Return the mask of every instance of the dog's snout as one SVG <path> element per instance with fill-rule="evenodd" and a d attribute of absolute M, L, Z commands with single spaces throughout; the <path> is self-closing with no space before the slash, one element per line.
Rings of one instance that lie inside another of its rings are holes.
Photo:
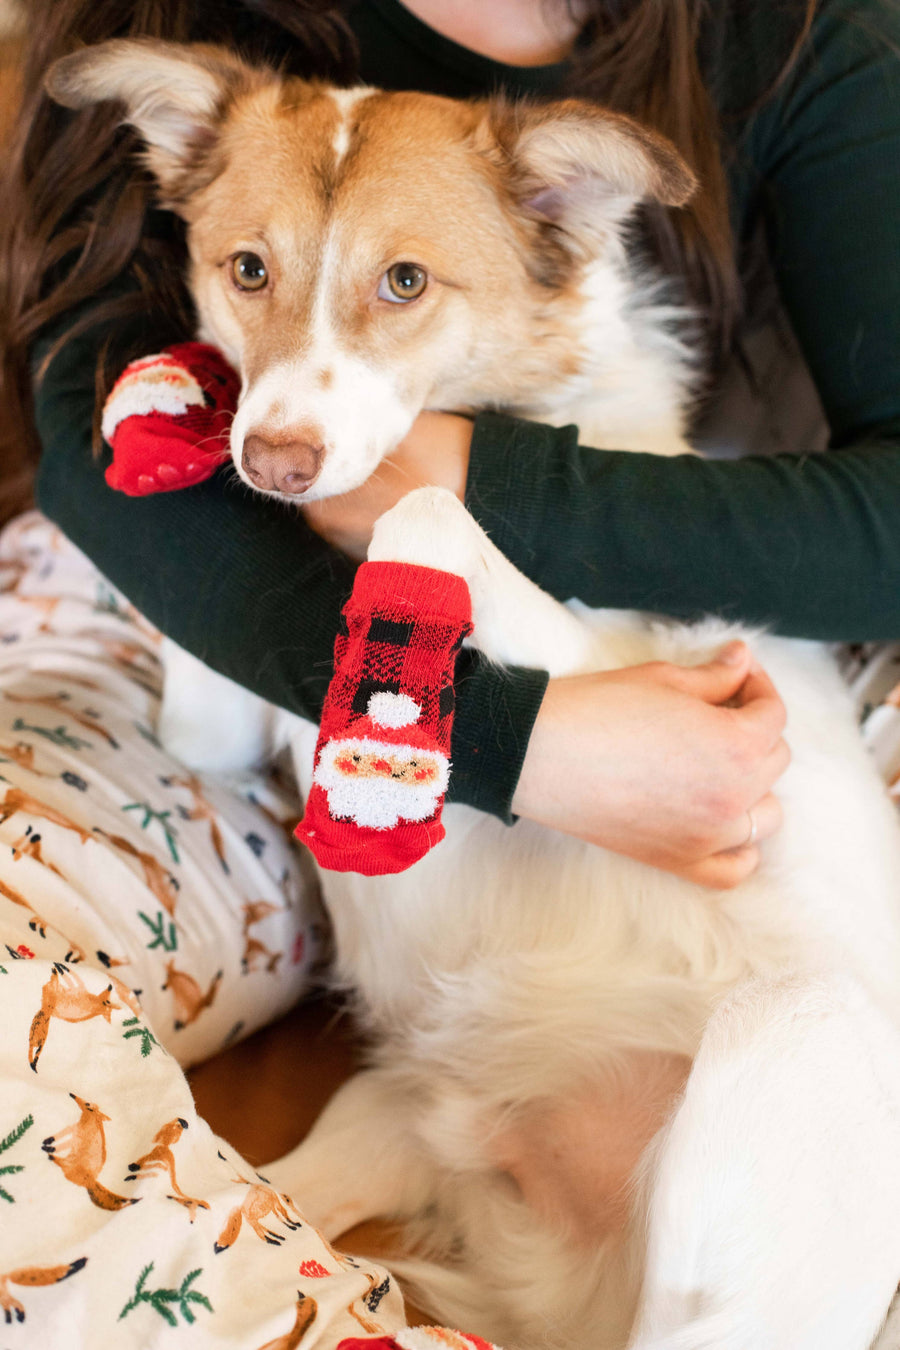
<path fill-rule="evenodd" d="M 307 491 L 319 474 L 324 456 L 324 448 L 320 441 L 298 434 L 286 439 L 275 440 L 256 432 L 246 435 L 242 450 L 242 466 L 249 479 L 260 489 L 298 496 Z"/>

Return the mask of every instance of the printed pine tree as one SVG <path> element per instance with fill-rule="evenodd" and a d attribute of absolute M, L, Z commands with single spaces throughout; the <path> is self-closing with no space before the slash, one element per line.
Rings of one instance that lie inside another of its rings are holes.
<path fill-rule="evenodd" d="M 178 946 L 176 929 L 173 922 L 167 920 L 165 914 L 160 909 L 155 920 L 143 912 L 138 910 L 138 916 L 147 926 L 153 936 L 153 941 L 147 943 L 147 950 L 153 950 L 159 947 L 166 951 L 176 951 Z"/>
<path fill-rule="evenodd" d="M 129 1029 L 123 1031 L 123 1039 L 140 1038 L 141 1048 L 141 1056 L 145 1058 L 150 1054 L 153 1046 L 161 1048 L 158 1041 L 149 1028 L 142 1024 L 137 1017 L 132 1017 L 123 1021 L 122 1026 Z"/>
<path fill-rule="evenodd" d="M 76 751 L 90 747 L 90 742 L 76 737 L 70 734 L 64 725 L 54 729 L 28 724 L 21 718 L 17 718 L 13 724 L 13 731 L 25 731 L 40 735 L 48 740 L 54 745 Z"/>
<path fill-rule="evenodd" d="M 33 1124 L 33 1116 L 29 1114 L 0 1142 L 0 1156 L 14 1145 L 27 1131 Z M 16 1174 L 24 1170 L 22 1165 L 8 1165 L 0 1166 L 0 1176 Z M 0 1199 L 15 1204 L 15 1198 L 0 1184 Z"/>
<path fill-rule="evenodd" d="M 143 812 L 143 818 L 140 823 L 140 828 L 145 831 L 154 821 L 160 824 L 170 853 L 175 863 L 180 861 L 176 843 L 177 831 L 169 824 L 169 818 L 172 814 L 171 809 L 159 811 L 146 802 L 135 802 L 124 805 L 121 809 L 127 811 L 137 810 Z"/>
<path fill-rule="evenodd" d="M 191 1304 L 205 1307 L 210 1313 L 214 1311 L 208 1298 L 197 1290 L 190 1289 L 190 1284 L 203 1273 L 200 1267 L 186 1274 L 178 1289 L 165 1289 L 149 1290 L 144 1287 L 155 1263 L 151 1262 L 142 1271 L 137 1281 L 134 1294 L 118 1316 L 120 1321 L 142 1303 L 149 1304 L 171 1326 L 178 1326 L 177 1309 L 188 1324 L 193 1324 L 196 1319 Z"/>

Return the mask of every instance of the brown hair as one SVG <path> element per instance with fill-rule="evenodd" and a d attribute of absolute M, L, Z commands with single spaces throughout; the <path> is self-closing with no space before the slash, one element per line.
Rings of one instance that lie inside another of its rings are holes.
<path fill-rule="evenodd" d="M 162 235 L 144 229 L 153 186 L 133 155 L 135 135 L 117 126 L 117 112 L 105 105 L 73 115 L 53 105 L 43 92 L 42 78 L 51 61 L 78 45 L 129 35 L 230 42 L 252 59 L 283 63 L 285 46 L 291 45 L 291 70 L 351 83 L 355 68 L 354 44 L 338 4 L 321 0 L 73 0 L 29 0 L 30 41 L 24 68 L 22 109 L 4 175 L 4 216 L 0 230 L 0 404 L 0 521 L 26 504 L 30 471 L 37 449 L 30 409 L 29 347 L 44 324 L 82 305 L 90 313 L 73 320 L 67 339 L 98 318 L 125 320 L 141 312 L 155 314 L 154 341 L 183 336 L 191 327 L 191 305 L 183 279 L 184 239 L 177 221 Z M 584 6 L 585 23 L 574 61 L 570 90 L 632 115 L 668 136 L 697 174 L 703 187 L 689 207 L 676 215 L 648 211 L 650 238 L 665 268 L 684 277 L 689 293 L 705 314 L 714 357 L 729 350 L 741 300 L 716 111 L 702 77 L 697 53 L 706 0 L 594 0 Z M 794 0 L 793 46 L 781 62 L 782 75 L 788 70 L 809 30 L 817 0 Z M 135 289 L 117 299 L 88 303 L 123 272 L 129 274 Z M 115 342 L 118 368 L 139 351 L 140 338 Z M 98 371 L 98 403 L 110 377 L 102 358 Z"/>

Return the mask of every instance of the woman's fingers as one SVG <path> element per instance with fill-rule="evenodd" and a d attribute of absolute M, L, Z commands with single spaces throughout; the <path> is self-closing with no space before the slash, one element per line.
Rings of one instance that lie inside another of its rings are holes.
<path fill-rule="evenodd" d="M 663 662 L 653 662 L 644 667 L 647 678 L 665 681 L 669 687 L 713 705 L 721 705 L 737 699 L 753 664 L 752 654 L 746 643 L 736 640 L 728 644 L 709 661 L 697 666 L 678 666 Z"/>
<path fill-rule="evenodd" d="M 736 642 L 702 667 L 682 668 L 662 662 L 595 674 L 551 680 L 532 732 L 513 806 L 514 813 L 717 889 L 734 886 L 752 871 L 758 860 L 757 846 L 779 828 L 780 810 L 771 793 L 791 757 L 781 734 L 785 721 L 784 707 L 768 676 L 754 665 L 747 645 Z M 755 837 L 751 840 L 750 810 L 754 811 Z"/>
<path fill-rule="evenodd" d="M 753 663 L 733 702 L 736 718 L 745 732 L 773 745 L 781 738 L 786 724 L 786 714 L 784 705 L 769 676 L 760 665 Z"/>
<path fill-rule="evenodd" d="M 730 823 L 728 831 L 728 841 L 720 852 L 735 852 L 752 846 L 771 838 L 780 828 L 783 821 L 783 810 L 775 794 L 769 792 L 735 821 Z"/>
<path fill-rule="evenodd" d="M 681 875 L 710 889 L 732 889 L 752 874 L 760 861 L 760 845 L 777 833 L 783 822 L 783 810 L 777 797 L 770 791 L 739 818 L 730 823 L 727 834 L 730 841 L 725 848 L 683 869 Z"/>
<path fill-rule="evenodd" d="M 710 889 L 721 890 L 732 890 L 753 873 L 759 862 L 759 847 L 755 845 L 715 855 L 684 869 L 679 869 L 679 874 L 691 881 Z"/>

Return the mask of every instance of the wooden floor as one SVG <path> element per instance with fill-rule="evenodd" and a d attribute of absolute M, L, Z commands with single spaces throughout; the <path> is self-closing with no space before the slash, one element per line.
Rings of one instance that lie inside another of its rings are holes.
<path fill-rule="evenodd" d="M 188 1075 L 200 1115 L 253 1165 L 259 1167 L 287 1152 L 304 1137 L 330 1096 L 358 1064 L 359 1052 L 347 1020 L 341 1016 L 337 1007 L 320 998 L 303 1003 L 285 1017 L 190 1071 Z"/>

